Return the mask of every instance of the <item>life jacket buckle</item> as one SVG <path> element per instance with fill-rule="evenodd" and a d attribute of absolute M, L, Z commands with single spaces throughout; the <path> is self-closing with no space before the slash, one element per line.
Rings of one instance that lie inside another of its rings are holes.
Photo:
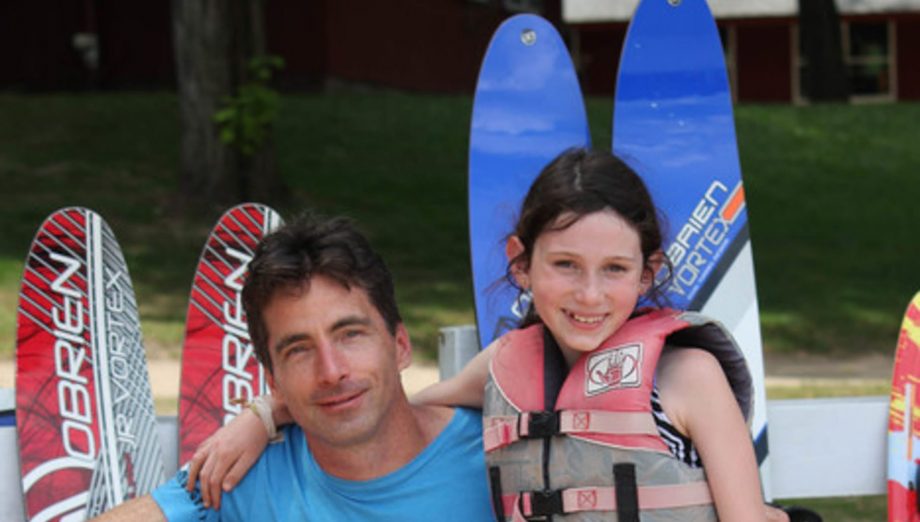
<path fill-rule="evenodd" d="M 542 491 L 532 491 L 529 493 L 530 497 L 530 509 L 527 517 L 545 517 L 564 514 L 563 505 L 563 498 L 561 490 L 544 490 Z"/>
<path fill-rule="evenodd" d="M 533 412 L 528 412 L 519 416 L 519 421 L 518 431 L 521 438 L 548 438 L 556 435 L 560 433 L 560 417 L 559 412 L 551 411 L 537 411 Z M 526 415 L 527 429 L 522 429 L 521 423 Z"/>

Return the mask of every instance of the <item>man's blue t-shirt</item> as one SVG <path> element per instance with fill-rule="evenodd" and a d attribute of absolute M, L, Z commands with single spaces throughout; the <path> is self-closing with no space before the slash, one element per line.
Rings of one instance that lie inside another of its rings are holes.
<path fill-rule="evenodd" d="M 198 490 L 191 494 L 184 490 L 187 474 L 184 470 L 153 492 L 153 497 L 169 521 L 200 520 L 225 520 L 420 521 L 436 520 L 472 522 L 495 520 L 491 507 L 481 439 L 481 418 L 479 412 L 457 408 L 451 420 L 441 433 L 418 455 L 403 467 L 382 477 L 366 481 L 349 481 L 326 474 L 317 464 L 309 450 L 302 430 L 296 424 L 284 428 L 284 442 L 270 445 L 236 488 L 222 495 L 220 512 L 203 508 Z"/>

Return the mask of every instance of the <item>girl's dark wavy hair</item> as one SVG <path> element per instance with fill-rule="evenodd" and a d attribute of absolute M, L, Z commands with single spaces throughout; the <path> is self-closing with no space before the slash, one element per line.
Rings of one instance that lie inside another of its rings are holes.
<path fill-rule="evenodd" d="M 529 267 L 535 242 L 543 232 L 568 228 L 585 215 L 604 210 L 613 210 L 631 225 L 639 236 L 644 265 L 648 268 L 651 256 L 662 249 L 662 221 L 645 184 L 632 168 L 610 152 L 582 148 L 572 148 L 563 152 L 544 168 L 531 186 L 523 202 L 517 224 L 511 236 L 517 236 L 523 245 L 523 252 L 507 263 L 505 280 L 523 293 L 513 276 L 513 267 L 519 263 L 525 268 Z M 662 269 L 645 296 L 650 302 L 660 305 L 665 303 L 663 290 L 672 278 L 672 264 L 665 255 Z M 540 322 L 531 304 L 522 322 L 521 327 Z"/>

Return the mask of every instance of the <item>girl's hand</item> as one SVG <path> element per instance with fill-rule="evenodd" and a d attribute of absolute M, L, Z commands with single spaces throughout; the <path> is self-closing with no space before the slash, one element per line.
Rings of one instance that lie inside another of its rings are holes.
<path fill-rule="evenodd" d="M 270 440 L 261 419 L 247 407 L 243 412 L 204 441 L 196 450 L 189 464 L 189 475 L 186 488 L 189 492 L 193 491 L 196 481 L 200 481 L 200 489 L 204 506 L 219 510 L 221 492 L 233 489 L 261 455 Z"/>

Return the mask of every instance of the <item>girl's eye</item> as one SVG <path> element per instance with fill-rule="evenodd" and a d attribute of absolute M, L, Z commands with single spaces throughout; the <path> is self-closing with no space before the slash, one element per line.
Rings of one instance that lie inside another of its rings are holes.
<path fill-rule="evenodd" d="M 621 273 L 626 271 L 627 267 L 617 264 L 612 264 L 605 267 L 605 271 L 612 273 Z"/>
<path fill-rule="evenodd" d="M 553 264 L 556 268 L 563 269 L 571 269 L 575 267 L 574 261 L 566 260 L 556 260 Z"/>

